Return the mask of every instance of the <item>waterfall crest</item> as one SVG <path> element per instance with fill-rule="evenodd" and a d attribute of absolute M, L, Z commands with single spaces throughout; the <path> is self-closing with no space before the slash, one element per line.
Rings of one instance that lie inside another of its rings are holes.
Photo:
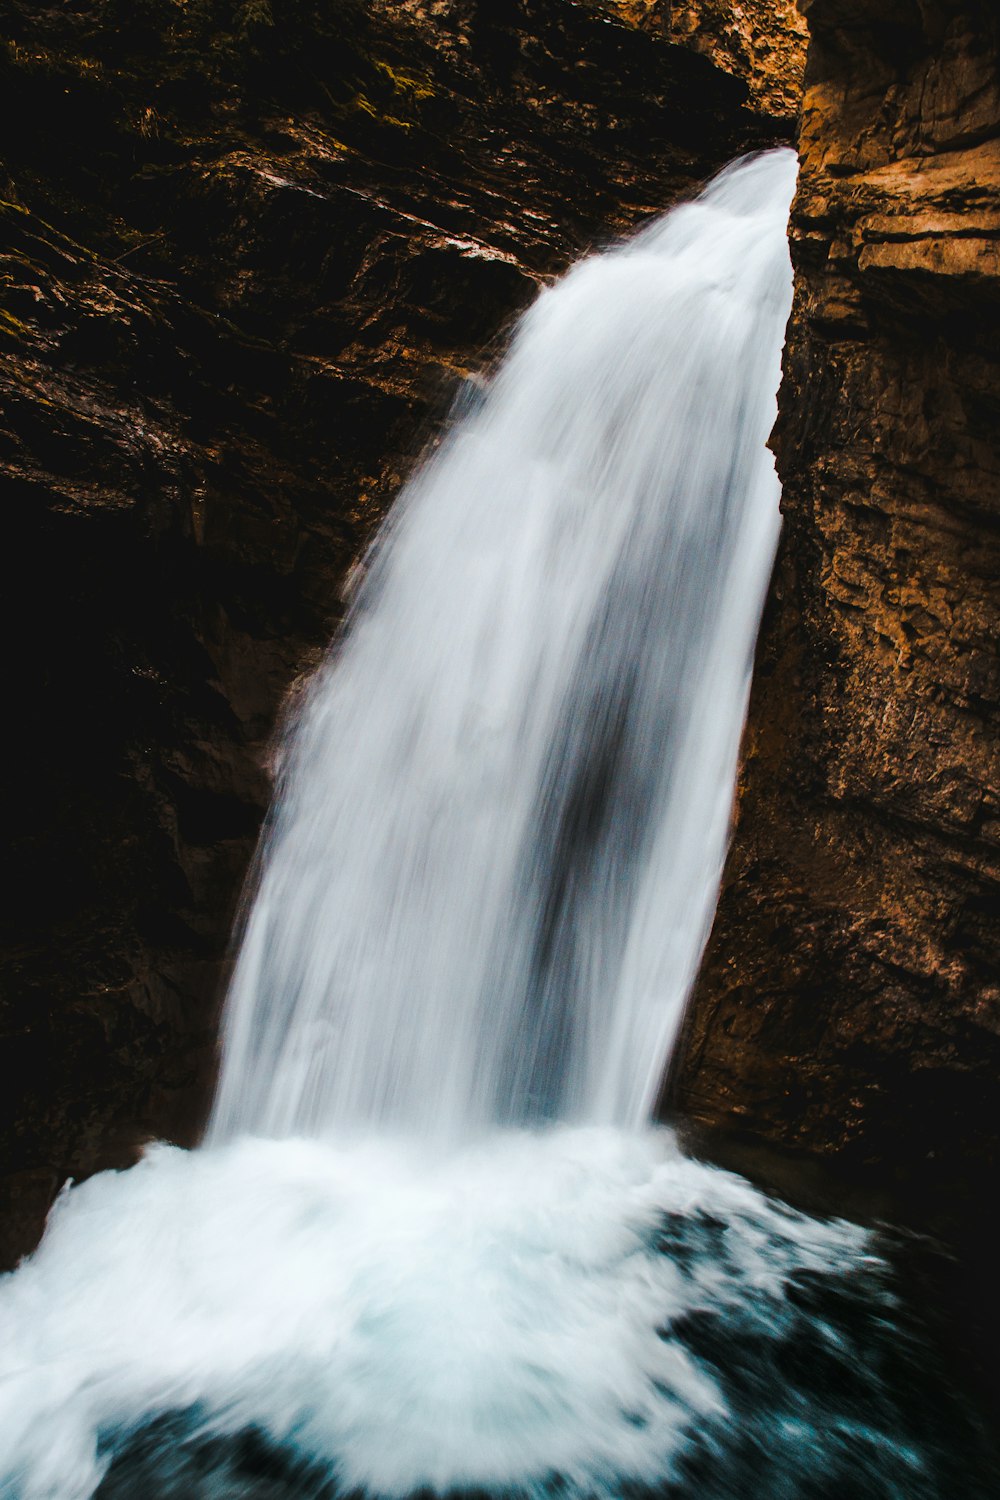
<path fill-rule="evenodd" d="M 796 168 L 790 150 L 744 159 L 630 242 L 584 261 L 535 302 L 485 395 L 410 481 L 371 557 L 345 632 L 316 680 L 290 743 L 226 1012 L 223 1069 L 210 1136 L 314 1134 L 373 1125 L 447 1137 L 492 1125 L 548 1119 L 633 1126 L 647 1116 L 707 934 L 722 862 L 754 638 L 778 531 L 778 484 L 767 448 L 792 285 L 785 228 Z"/>

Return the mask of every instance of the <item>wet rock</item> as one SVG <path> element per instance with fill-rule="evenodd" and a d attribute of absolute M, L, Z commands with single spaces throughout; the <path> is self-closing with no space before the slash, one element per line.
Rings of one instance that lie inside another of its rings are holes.
<path fill-rule="evenodd" d="M 1000 1110 L 1000 869 L 998 452 L 1000 268 L 1000 19 L 992 4 L 813 1 L 807 8 L 811 36 L 801 137 L 802 172 L 791 224 L 797 283 L 775 441 L 784 490 L 785 531 L 759 649 L 732 847 L 721 902 L 674 1082 L 674 1101 L 700 1119 L 767 1141 L 826 1154 L 852 1173 L 895 1182 L 925 1204 L 963 1197 L 980 1172 L 995 1186 Z"/>

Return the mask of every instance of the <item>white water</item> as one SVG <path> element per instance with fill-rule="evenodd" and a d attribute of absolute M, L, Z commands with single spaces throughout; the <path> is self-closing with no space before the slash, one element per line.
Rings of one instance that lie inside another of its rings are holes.
<path fill-rule="evenodd" d="M 635 1126 L 647 1117 L 708 931 L 722 863 L 754 638 L 778 532 L 778 484 L 767 448 L 792 287 L 785 226 L 795 177 L 795 155 L 779 150 L 729 168 L 704 193 L 618 249 L 583 262 L 535 303 L 484 400 L 408 485 L 374 554 L 344 639 L 317 681 L 290 751 L 229 1002 L 213 1140 L 252 1130 L 273 1136 L 377 1125 L 460 1139 L 476 1127 L 546 1118 Z"/>
<path fill-rule="evenodd" d="M 384 1498 L 465 1486 L 589 1500 L 677 1480 L 685 1496 L 812 1495 L 813 1468 L 854 1483 L 865 1453 L 888 1451 L 868 1409 L 829 1409 L 783 1373 L 807 1326 L 812 1355 L 855 1368 L 854 1345 L 820 1314 L 800 1312 L 802 1276 L 850 1277 L 873 1264 L 865 1232 L 796 1215 L 732 1176 L 684 1159 L 668 1133 L 642 1129 L 704 940 L 721 864 L 752 643 L 777 531 L 777 484 L 766 452 L 790 282 L 784 230 L 795 160 L 782 152 L 741 165 L 628 246 L 582 264 L 531 310 L 485 401 L 409 486 L 373 559 L 345 640 L 318 681 L 290 753 L 227 1014 L 224 1069 L 210 1145 L 195 1154 L 158 1146 L 131 1172 L 104 1174 L 63 1194 L 38 1253 L 0 1285 L 0 1494 L 8 1500 L 82 1500 L 96 1492 L 153 1500 L 251 1493 L 184 1465 L 201 1437 L 255 1430 L 315 1468 L 299 1493 L 317 1497 L 320 1483 Z M 153 1479 L 141 1469 L 143 1429 L 165 1414 Z M 869 1493 L 913 1497 L 917 1461 L 903 1451 L 906 1485 Z M 715 1487 L 683 1469 L 694 1453 L 722 1474 Z M 511 1126 L 553 1115 L 567 1124 L 526 1131 Z M 759 1492 L 752 1486 L 763 1452 L 774 1472 Z"/>
<path fill-rule="evenodd" d="M 225 1434 L 252 1424 L 334 1475 L 341 1489 L 392 1497 L 470 1484 L 541 1495 L 559 1474 L 569 1495 L 620 1494 L 620 1487 L 669 1479 L 698 1431 L 731 1416 L 718 1379 L 670 1331 L 686 1313 L 710 1308 L 738 1348 L 748 1316 L 764 1336 L 779 1338 L 795 1312 L 784 1296 L 792 1274 L 866 1264 L 867 1236 L 851 1225 L 818 1223 L 774 1206 L 742 1180 L 683 1158 L 667 1135 L 557 1129 L 540 1136 L 510 1131 L 463 1153 L 434 1154 L 395 1142 L 340 1143 L 248 1140 L 193 1155 L 161 1146 L 128 1174 L 103 1174 L 66 1195 L 36 1256 L 8 1281 L 0 1307 L 0 1494 L 20 1500 L 85 1500 L 109 1462 L 100 1448 L 159 1413 L 198 1407 L 199 1430 Z M 682 1219 L 696 1252 L 685 1265 L 657 1249 L 666 1215 Z M 713 1256 L 698 1242 L 705 1223 L 726 1226 Z M 819 1348 L 837 1336 L 818 1322 L 811 1334 Z M 156 1500 L 140 1485 L 135 1500 Z"/>

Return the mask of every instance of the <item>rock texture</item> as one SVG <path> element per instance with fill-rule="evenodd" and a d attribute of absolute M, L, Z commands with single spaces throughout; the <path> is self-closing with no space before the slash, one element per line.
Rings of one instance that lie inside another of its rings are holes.
<path fill-rule="evenodd" d="M 59 1183 L 129 1159 L 145 1135 L 193 1138 L 211 1080 L 221 963 L 235 902 L 268 795 L 267 748 L 282 698 L 337 625 L 340 583 L 381 516 L 405 469 L 536 285 L 591 244 L 661 208 L 742 149 L 789 135 L 791 115 L 753 102 L 744 77 L 598 0 L 73 0 L 60 6 L 9 0 L 0 55 L 0 105 L 6 154 L 0 178 L 0 466 L 9 572 L 6 809 L 14 861 L 1 938 L 8 981 L 0 1009 L 0 1257 L 7 1262 L 31 1245 Z"/>
<path fill-rule="evenodd" d="M 614 0 L 614 10 L 630 23 L 658 33 L 708 56 L 717 66 L 747 81 L 751 100 L 757 107 L 780 114 L 795 114 L 800 103 L 807 31 L 801 0 L 757 0 L 750 5 L 737 0 Z"/>
<path fill-rule="evenodd" d="M 986 1173 L 995 1190 L 1000 1123 L 1000 658 L 1000 13 L 990 0 L 811 0 L 799 191 L 791 218 L 796 287 L 776 438 L 786 525 L 758 655 L 733 844 L 718 914 L 673 1085 L 674 1102 L 698 1118 L 774 1143 L 805 1148 L 933 1199 Z"/>

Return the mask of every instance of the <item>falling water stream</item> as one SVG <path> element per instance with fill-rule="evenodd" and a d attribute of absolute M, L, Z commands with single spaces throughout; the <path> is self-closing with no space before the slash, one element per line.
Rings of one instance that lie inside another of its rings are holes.
<path fill-rule="evenodd" d="M 692 1160 L 648 1120 L 711 920 L 725 845 L 753 643 L 778 531 L 778 485 L 767 447 L 792 284 L 785 233 L 795 156 L 781 150 L 746 160 L 626 244 L 583 261 L 528 311 L 497 374 L 407 486 L 366 565 L 345 632 L 316 678 L 284 750 L 278 795 L 258 860 L 225 1020 L 222 1074 L 206 1145 L 194 1153 L 157 1145 L 135 1167 L 64 1190 L 38 1252 L 0 1284 L 0 1495 L 14 1499 L 402 1496 L 475 1492 L 515 1496 L 940 1500 L 980 1492 L 954 1469 L 940 1398 L 911 1380 L 923 1358 L 873 1231 L 796 1212 L 735 1176 Z"/>
<path fill-rule="evenodd" d="M 784 228 L 796 169 L 792 153 L 775 153 L 724 174 L 701 200 L 677 210 L 619 249 L 586 260 L 536 301 L 485 398 L 407 488 L 372 559 L 345 638 L 317 682 L 290 752 L 229 1004 L 213 1140 L 251 1130 L 279 1136 L 375 1125 L 465 1139 L 470 1129 L 547 1119 L 637 1126 L 645 1121 L 709 925 L 721 866 L 753 641 L 778 531 L 778 486 L 766 439 L 772 425 L 792 283 Z"/>

